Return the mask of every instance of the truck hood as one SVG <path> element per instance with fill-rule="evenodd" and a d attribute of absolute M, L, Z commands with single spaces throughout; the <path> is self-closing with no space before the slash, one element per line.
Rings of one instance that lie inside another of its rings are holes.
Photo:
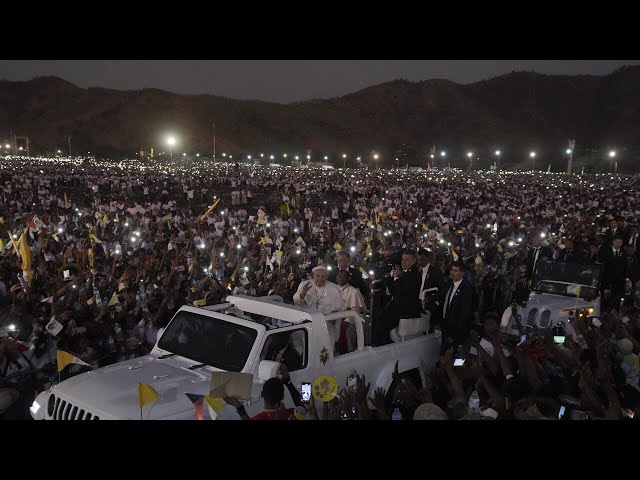
<path fill-rule="evenodd" d="M 544 293 L 543 294 L 537 293 L 532 293 L 528 299 L 526 309 L 537 308 L 540 310 L 548 309 L 552 310 L 556 309 L 573 308 L 580 308 L 594 305 L 595 301 L 589 301 L 582 299 L 567 296 Z"/>
<path fill-rule="evenodd" d="M 140 419 L 140 410 L 137 395 L 137 384 L 142 383 L 151 385 L 158 394 L 159 400 L 142 408 L 144 419 L 160 419 L 169 417 L 189 419 L 193 418 L 194 406 L 184 393 L 208 394 L 209 390 L 211 367 L 203 367 L 195 371 L 190 371 L 180 365 L 184 363 L 178 359 L 170 358 L 160 360 L 152 356 L 137 358 L 77 375 L 51 388 L 50 393 L 61 399 L 102 419 Z"/>

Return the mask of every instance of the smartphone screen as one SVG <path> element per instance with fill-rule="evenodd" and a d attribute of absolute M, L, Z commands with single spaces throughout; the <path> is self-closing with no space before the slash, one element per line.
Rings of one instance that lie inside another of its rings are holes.
<path fill-rule="evenodd" d="M 565 341 L 565 336 L 554 336 L 554 342 L 559 344 L 563 344 Z"/>
<path fill-rule="evenodd" d="M 562 419 L 562 418 L 565 413 L 565 407 L 566 406 L 562 405 L 559 410 L 558 417 L 559 420 Z"/>
<path fill-rule="evenodd" d="M 454 366 L 456 367 L 463 366 L 465 361 L 464 359 L 458 358 L 454 360 Z"/>
<path fill-rule="evenodd" d="M 301 402 L 306 403 L 310 402 L 311 398 L 311 383 L 307 382 L 303 382 L 301 385 L 301 391 L 302 395 Z"/>

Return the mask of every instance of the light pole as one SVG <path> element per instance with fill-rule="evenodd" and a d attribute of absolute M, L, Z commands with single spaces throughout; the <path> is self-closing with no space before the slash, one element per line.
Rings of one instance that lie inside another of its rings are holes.
<path fill-rule="evenodd" d="M 609 153 L 609 156 L 611 160 L 611 162 L 613 165 L 615 161 L 614 173 L 617 173 L 617 161 L 613 160 L 616 156 L 616 152 L 615 150 L 611 150 Z"/>
<path fill-rule="evenodd" d="M 469 168 L 471 171 L 472 167 L 472 162 L 473 152 L 469 152 L 471 151 L 467 152 L 467 156 L 469 160 Z"/>
<path fill-rule="evenodd" d="M 213 130 L 213 157 L 214 163 L 216 160 L 216 132 L 215 123 L 212 124 Z"/>
<path fill-rule="evenodd" d="M 380 156 L 376 153 L 374 153 L 373 156 L 373 160 L 376 160 L 377 161 L 379 157 Z M 377 162 L 376 163 L 377 165 Z"/>
<path fill-rule="evenodd" d="M 572 170 L 572 155 L 573 149 L 569 148 L 566 151 L 569 157 L 568 158 L 567 170 L 567 174 L 571 174 Z"/>
<path fill-rule="evenodd" d="M 176 141 L 174 137 L 168 137 L 167 140 L 167 144 L 169 145 L 170 149 L 170 159 L 172 162 L 173 158 L 172 154 L 173 148 L 173 147 L 176 143 Z"/>
<path fill-rule="evenodd" d="M 441 151 L 442 163 L 443 171 L 445 167 L 445 161 L 446 153 L 445 151 Z"/>
<path fill-rule="evenodd" d="M 536 169 L 535 168 L 535 161 L 536 153 L 535 151 L 531 151 L 529 155 L 532 160 L 532 170 Z"/>
<path fill-rule="evenodd" d="M 71 136 L 68 136 L 68 143 L 69 153 L 69 157 L 71 157 L 72 156 L 71 151 Z"/>
<path fill-rule="evenodd" d="M 434 154 L 430 154 L 430 162 L 428 162 L 428 170 L 431 170 L 433 167 L 434 160 L 435 156 Z"/>
<path fill-rule="evenodd" d="M 500 168 L 500 159 L 501 151 L 496 149 L 495 154 L 497 158 L 496 169 L 496 170 L 499 174 Z"/>
<path fill-rule="evenodd" d="M 343 162 L 343 169 L 346 169 L 346 160 L 347 156 L 346 154 L 342 154 Z"/>

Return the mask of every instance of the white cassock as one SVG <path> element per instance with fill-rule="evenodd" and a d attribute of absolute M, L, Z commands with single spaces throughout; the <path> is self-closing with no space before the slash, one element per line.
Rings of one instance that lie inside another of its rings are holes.
<path fill-rule="evenodd" d="M 356 288 L 349 284 L 342 287 L 338 287 L 342 297 L 345 303 L 346 309 L 355 311 L 359 313 L 363 312 L 366 306 L 361 292 Z M 353 319 L 349 317 L 344 320 L 347 322 L 347 340 L 349 352 L 354 351 L 357 345 L 357 338 L 356 329 L 353 323 Z M 339 339 L 342 320 L 337 320 L 335 323 L 334 335 Z"/>
<path fill-rule="evenodd" d="M 317 287 L 312 279 L 301 283 L 293 297 L 294 304 L 305 306 L 307 311 L 314 312 L 321 312 L 325 314 L 337 311 L 345 310 L 345 304 L 338 287 L 335 283 L 326 281 L 324 287 Z M 332 344 L 335 345 L 336 337 L 336 330 L 327 325 Z M 304 298 L 299 298 L 303 288 L 310 282 L 312 286 L 306 294 Z"/>

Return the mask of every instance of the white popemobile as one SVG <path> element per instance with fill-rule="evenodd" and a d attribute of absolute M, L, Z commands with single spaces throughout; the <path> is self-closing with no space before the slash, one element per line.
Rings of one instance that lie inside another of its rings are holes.
<path fill-rule="evenodd" d="M 506 333 L 513 335 L 520 335 L 517 321 L 521 322 L 522 328 L 551 328 L 561 323 L 567 335 L 574 334 L 573 329 L 569 320 L 576 310 L 586 311 L 590 317 L 600 317 L 600 283 L 602 264 L 587 265 L 572 263 L 550 262 L 538 262 L 534 278 L 532 291 L 525 305 L 514 305 L 506 309 L 502 315 L 501 326 Z M 512 314 L 517 312 L 517 317 Z"/>
<path fill-rule="evenodd" d="M 253 374 L 253 385 L 250 400 L 244 402 L 249 415 L 254 416 L 262 410 L 261 388 L 266 380 L 275 376 L 279 363 L 271 360 L 273 354 L 288 349 L 297 363 L 289 365 L 291 379 L 299 390 L 301 382 L 310 382 L 322 375 L 334 376 L 339 386 L 344 386 L 349 376 L 355 371 L 373 383 L 370 392 L 382 386 L 390 397 L 395 387 L 392 377 L 395 363 L 399 361 L 399 372 L 405 372 L 424 386 L 429 370 L 439 358 L 440 332 L 429 334 L 429 318 L 403 319 L 392 334 L 394 343 L 377 347 L 364 346 L 364 320 L 354 310 L 325 314 L 308 312 L 299 307 L 283 303 L 280 297 L 251 297 L 239 295 L 228 296 L 223 304 L 200 308 L 184 306 L 177 312 L 167 327 L 159 332 L 157 344 L 148 355 L 80 374 L 64 381 L 39 394 L 31 408 L 33 419 L 93 419 L 140 419 L 137 397 L 137 383 L 150 384 L 161 398 L 150 407 L 145 405 L 144 419 L 194 419 L 194 406 L 185 393 L 209 394 L 211 371 L 245 372 Z M 357 348 L 352 352 L 335 356 L 326 323 L 347 317 L 354 318 L 357 334 Z M 235 408 L 225 404 L 219 419 L 240 419 Z M 285 388 L 285 402 L 290 408 L 294 404 Z M 286 357 L 276 356 L 286 364 Z"/>

